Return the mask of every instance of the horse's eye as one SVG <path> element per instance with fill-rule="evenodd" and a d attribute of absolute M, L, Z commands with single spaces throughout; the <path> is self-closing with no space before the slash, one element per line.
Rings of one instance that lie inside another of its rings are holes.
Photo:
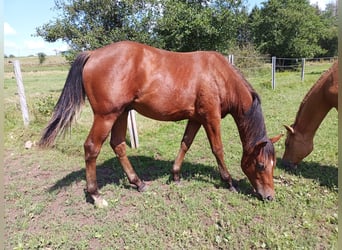
<path fill-rule="evenodd" d="M 261 171 L 265 169 L 265 164 L 261 162 L 257 162 L 256 166 L 257 170 Z"/>

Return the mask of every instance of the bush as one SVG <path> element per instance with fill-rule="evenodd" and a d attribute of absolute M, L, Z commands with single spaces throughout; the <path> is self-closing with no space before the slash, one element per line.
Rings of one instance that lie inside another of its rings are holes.
<path fill-rule="evenodd" d="M 57 97 L 51 94 L 49 95 L 40 97 L 38 101 L 33 104 L 33 112 L 36 119 L 36 120 L 46 122 L 46 120 L 50 119 L 51 116 L 54 109 L 54 107 L 57 101 Z"/>
<path fill-rule="evenodd" d="M 234 56 L 234 62 L 235 66 L 241 69 L 250 68 L 260 67 L 264 65 L 266 58 L 267 62 L 270 58 L 266 56 L 266 57 L 260 54 L 255 48 L 252 44 L 247 44 L 239 47 L 236 47 L 229 51 L 229 54 L 233 54 Z"/>
<path fill-rule="evenodd" d="M 38 54 L 39 63 L 40 65 L 43 64 L 46 59 L 46 54 L 42 52 L 41 52 L 39 53 Z"/>

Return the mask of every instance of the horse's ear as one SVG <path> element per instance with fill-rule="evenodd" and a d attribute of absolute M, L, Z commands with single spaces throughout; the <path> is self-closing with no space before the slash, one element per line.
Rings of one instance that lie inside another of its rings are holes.
<path fill-rule="evenodd" d="M 285 134 L 280 134 L 271 138 L 270 139 L 270 140 L 272 143 L 273 144 L 280 140 L 280 138 Z"/>
<path fill-rule="evenodd" d="M 295 132 L 293 127 L 287 125 L 283 125 L 289 133 L 294 134 Z"/>
<path fill-rule="evenodd" d="M 261 140 L 263 141 L 258 141 L 260 142 L 256 143 L 254 150 L 254 153 L 259 154 L 261 149 L 266 146 L 267 142 L 266 140 Z"/>

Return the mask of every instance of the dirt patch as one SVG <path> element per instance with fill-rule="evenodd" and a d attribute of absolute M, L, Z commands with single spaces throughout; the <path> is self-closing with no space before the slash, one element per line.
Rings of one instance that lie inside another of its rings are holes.
<path fill-rule="evenodd" d="M 39 159 L 39 155 L 45 153 L 33 148 L 30 153 L 29 151 L 17 152 L 9 150 L 5 150 L 4 167 L 5 207 L 5 238 L 10 239 L 5 248 L 12 249 L 17 246 L 12 243 L 18 240 L 12 239 L 17 235 L 23 240 L 30 239 L 32 235 L 39 235 L 43 232 L 49 232 L 53 239 L 53 234 L 59 231 L 65 231 L 65 227 L 75 228 L 76 231 L 86 226 L 99 224 L 99 218 L 94 213 L 94 208 L 93 204 L 87 202 L 87 196 L 85 190 L 86 183 L 84 169 L 80 169 L 80 166 L 71 164 L 71 166 L 60 169 L 54 166 L 53 158 L 44 162 L 44 166 Z M 120 198 L 120 205 L 117 205 L 113 210 L 106 211 L 103 217 L 120 219 L 130 213 L 133 208 L 130 206 L 125 206 L 125 200 L 130 199 L 127 195 Z M 99 183 L 102 187 L 110 183 L 119 183 L 119 179 L 114 176 L 111 169 L 102 166 L 99 170 L 98 175 L 101 179 Z M 93 249 L 97 249 L 98 243 L 98 234 L 91 232 L 75 232 L 75 234 L 83 235 L 88 233 L 90 239 L 87 244 Z M 106 199 L 110 199 L 110 203 L 118 203 L 119 198 L 114 201 L 112 199 L 118 195 L 106 190 Z M 133 189 L 128 195 L 133 197 L 140 194 Z M 48 170 L 49 161 L 52 165 Z"/>

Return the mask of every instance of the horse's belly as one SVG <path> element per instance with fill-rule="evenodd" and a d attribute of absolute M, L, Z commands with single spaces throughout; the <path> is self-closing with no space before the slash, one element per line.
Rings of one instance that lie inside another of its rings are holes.
<path fill-rule="evenodd" d="M 134 109 L 139 113 L 142 115 L 155 120 L 166 121 L 175 121 L 187 119 L 191 118 L 194 114 L 193 109 L 191 108 L 179 108 L 175 106 L 169 107 L 171 106 L 165 107 L 164 105 L 160 105 L 156 104 L 157 105 L 136 104 L 137 105 L 132 105 L 133 109 Z"/>

